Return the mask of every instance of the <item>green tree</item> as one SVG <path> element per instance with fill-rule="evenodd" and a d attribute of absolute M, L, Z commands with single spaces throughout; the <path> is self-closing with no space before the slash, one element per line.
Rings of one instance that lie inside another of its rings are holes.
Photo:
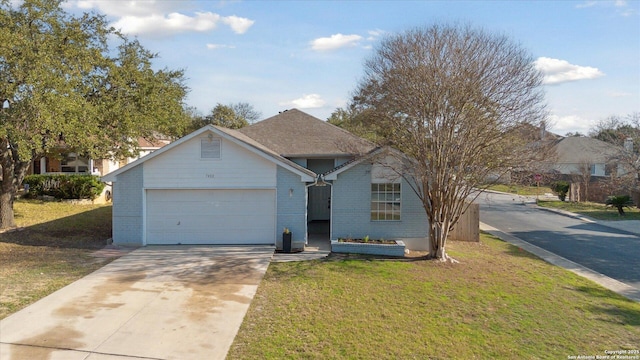
<path fill-rule="evenodd" d="M 381 127 L 367 115 L 367 109 L 361 110 L 352 105 L 345 108 L 336 108 L 331 114 L 327 121 L 332 124 L 342 128 L 352 133 L 375 143 L 383 142 L 386 137 L 385 134 L 388 129 Z"/>
<path fill-rule="evenodd" d="M 0 191 L 0 228 L 14 227 L 13 200 L 33 160 L 61 147 L 96 158 L 120 158 L 132 155 L 137 149 L 137 138 L 158 132 L 179 137 L 186 129 L 187 123 L 183 103 L 186 92 L 182 71 L 154 70 L 151 63 L 156 56 L 143 48 L 139 42 L 129 40 L 109 26 L 103 16 L 87 14 L 77 17 L 66 13 L 61 6 L 61 0 L 26 0 L 14 7 L 9 0 L 0 0 L 0 141 L 0 165 L 2 172 Z"/>
<path fill-rule="evenodd" d="M 208 115 L 204 117 L 198 116 L 193 116 L 192 130 L 196 130 L 203 126 L 210 124 L 233 129 L 239 129 L 257 121 L 262 116 L 260 112 L 256 111 L 253 106 L 245 102 L 238 103 L 233 103 L 228 105 L 224 105 L 219 103 L 214 107 Z"/>
<path fill-rule="evenodd" d="M 233 103 L 227 106 L 232 108 L 237 117 L 246 120 L 250 124 L 257 122 L 262 117 L 262 113 L 256 110 L 251 104 L 244 102 L 240 102 L 238 103 Z"/>
<path fill-rule="evenodd" d="M 516 43 L 503 36 L 491 34 L 468 26 L 435 25 L 427 28 L 418 28 L 388 37 L 377 46 L 372 57 L 365 62 L 364 76 L 355 92 L 353 104 L 361 112 L 366 110 L 369 121 L 384 130 L 381 143 L 392 145 L 413 159 L 400 169 L 393 169 L 403 176 L 422 202 L 429 225 L 430 257 L 444 261 L 448 259 L 445 249 L 448 234 L 468 206 L 468 202 L 478 196 L 477 188 L 482 187 L 488 177 L 503 174 L 510 168 L 524 166 L 536 152 L 532 147 L 526 148 L 526 139 L 519 135 L 523 127 L 538 126 L 545 115 L 541 73 L 535 69 L 533 58 Z"/>
<path fill-rule="evenodd" d="M 205 118 L 207 123 L 210 124 L 227 128 L 234 129 L 238 129 L 249 125 L 248 121 L 241 117 L 237 116 L 235 112 L 231 106 L 218 103 L 212 110 L 210 114 Z"/>

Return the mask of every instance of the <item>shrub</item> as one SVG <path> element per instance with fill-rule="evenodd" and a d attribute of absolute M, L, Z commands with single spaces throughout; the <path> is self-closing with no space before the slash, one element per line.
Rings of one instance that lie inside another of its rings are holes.
<path fill-rule="evenodd" d="M 29 188 L 27 196 L 34 197 L 46 195 L 54 197 L 58 199 L 89 199 L 93 200 L 101 194 L 106 184 L 100 181 L 98 176 L 88 175 L 72 175 L 52 174 L 50 175 L 45 174 L 41 175 L 27 175 L 22 183 L 28 184 Z"/>
<path fill-rule="evenodd" d="M 558 197 L 561 201 L 565 201 L 567 193 L 568 193 L 570 186 L 570 184 L 566 181 L 556 181 L 551 184 L 551 189 L 556 193 Z"/>
<path fill-rule="evenodd" d="M 605 204 L 609 207 L 614 207 L 617 209 L 620 216 L 624 216 L 625 214 L 623 208 L 626 207 L 630 207 L 633 203 L 629 195 L 619 195 L 617 196 L 610 196 L 606 199 Z"/>

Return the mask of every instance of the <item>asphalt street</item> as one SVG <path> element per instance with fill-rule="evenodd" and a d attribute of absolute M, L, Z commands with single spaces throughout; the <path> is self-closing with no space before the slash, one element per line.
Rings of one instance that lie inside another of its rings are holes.
<path fill-rule="evenodd" d="M 516 195 L 485 193 L 476 200 L 480 205 L 480 220 L 484 223 L 508 233 L 530 243 L 640 290 L 640 237 L 624 231 L 610 228 L 596 223 L 591 223 L 540 209 L 532 204 L 526 204 L 523 198 Z"/>

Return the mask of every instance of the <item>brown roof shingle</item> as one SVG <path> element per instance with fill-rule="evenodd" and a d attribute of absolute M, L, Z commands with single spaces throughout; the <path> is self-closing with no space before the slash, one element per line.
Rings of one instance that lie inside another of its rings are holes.
<path fill-rule="evenodd" d="M 557 158 L 556 162 L 560 164 L 575 164 L 588 163 L 592 164 L 599 163 L 606 163 L 621 153 L 622 148 L 616 146 L 599 140 L 594 138 L 577 136 L 579 137 L 568 137 L 558 140 L 554 147 L 557 154 Z"/>
<path fill-rule="evenodd" d="M 297 109 L 290 109 L 276 115 L 239 130 L 242 133 L 285 157 L 321 157 L 352 156 L 366 153 L 375 148 L 374 144 L 334 125 L 305 113 Z"/>

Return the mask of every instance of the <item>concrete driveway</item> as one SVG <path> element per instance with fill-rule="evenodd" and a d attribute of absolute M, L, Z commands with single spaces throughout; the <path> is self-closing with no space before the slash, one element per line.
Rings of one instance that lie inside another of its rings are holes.
<path fill-rule="evenodd" d="M 136 250 L 28 307 L 0 321 L 0 360 L 39 359 L 91 360 L 122 359 L 224 359 L 272 257 L 274 248 L 269 246 L 150 246 Z"/>

